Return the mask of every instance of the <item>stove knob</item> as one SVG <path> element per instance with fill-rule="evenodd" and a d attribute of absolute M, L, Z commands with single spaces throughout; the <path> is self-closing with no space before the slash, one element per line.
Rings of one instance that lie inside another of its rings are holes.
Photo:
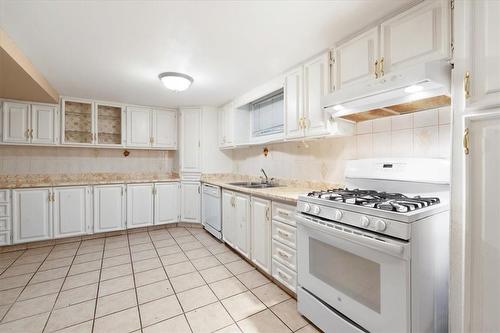
<path fill-rule="evenodd" d="M 317 215 L 318 214 L 319 214 L 321 210 L 319 206 L 314 206 L 313 211 L 313 213 Z"/>
<path fill-rule="evenodd" d="M 361 224 L 363 227 L 367 227 L 369 226 L 370 222 L 369 218 L 365 216 L 362 216 L 360 220 L 361 220 Z"/>
<path fill-rule="evenodd" d="M 375 229 L 378 231 L 384 231 L 386 228 L 387 227 L 385 222 L 381 220 L 377 220 L 376 222 L 375 220 Z"/>
<path fill-rule="evenodd" d="M 342 215 L 343 215 L 341 211 L 339 210 L 335 210 L 335 220 L 340 221 L 342 219 Z"/>
<path fill-rule="evenodd" d="M 311 206 L 307 203 L 305 203 L 304 206 L 304 212 L 309 212 L 311 210 Z"/>

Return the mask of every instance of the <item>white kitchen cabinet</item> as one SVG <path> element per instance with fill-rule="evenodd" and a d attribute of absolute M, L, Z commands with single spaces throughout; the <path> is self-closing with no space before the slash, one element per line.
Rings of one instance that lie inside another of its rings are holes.
<path fill-rule="evenodd" d="M 252 197 L 251 204 L 251 258 L 252 262 L 267 273 L 271 273 L 271 201 L 255 197 Z"/>
<path fill-rule="evenodd" d="M 30 127 L 30 105 L 28 104 L 20 103 L 4 102 L 3 109 L 3 142 L 12 143 L 29 143 L 30 141 L 29 131 Z"/>
<path fill-rule="evenodd" d="M 222 229 L 223 239 L 225 243 L 234 248 L 237 241 L 236 239 L 237 235 L 237 225 L 235 219 L 235 213 L 234 192 L 225 190 L 222 190 Z"/>
<path fill-rule="evenodd" d="M 182 195 L 181 204 L 181 222 L 201 223 L 201 182 L 181 181 L 181 191 Z"/>
<path fill-rule="evenodd" d="M 166 148 L 177 149 L 177 110 L 166 110 L 154 109 L 152 115 L 152 146 L 156 148 Z"/>
<path fill-rule="evenodd" d="M 12 228 L 11 223 L 11 194 L 10 190 L 0 190 L 0 246 L 5 245 L 10 245 L 11 243 Z"/>
<path fill-rule="evenodd" d="M 180 164 L 181 173 L 201 173 L 201 122 L 202 116 L 200 108 L 185 108 L 181 110 L 181 141 Z"/>
<path fill-rule="evenodd" d="M 322 97 L 326 95 L 328 92 L 330 78 L 329 51 L 304 64 L 304 112 L 306 136 L 312 137 L 327 134 L 328 130 L 327 118 L 328 118 L 327 114 L 322 107 L 321 103 Z"/>
<path fill-rule="evenodd" d="M 127 107 L 127 141 L 126 139 L 127 146 L 136 147 L 150 147 L 152 143 L 151 122 L 151 116 L 152 110 L 148 108 L 131 107 Z"/>
<path fill-rule="evenodd" d="M 334 51 L 335 56 L 334 75 L 335 89 L 337 90 L 349 85 L 366 81 L 375 78 L 375 63 L 379 56 L 379 27 L 377 26 L 337 46 Z"/>
<path fill-rule="evenodd" d="M 154 184 L 150 183 L 146 183 L 142 184 L 129 184 L 126 186 L 127 200 L 127 228 L 133 228 L 153 225 L 154 221 Z"/>
<path fill-rule="evenodd" d="M 284 94 L 285 116 L 285 135 L 287 139 L 302 137 L 304 136 L 304 131 L 302 119 L 304 107 L 303 100 L 303 67 L 301 66 L 285 74 L 284 85 Z"/>
<path fill-rule="evenodd" d="M 54 144 L 58 142 L 58 137 L 56 128 L 58 121 L 58 110 L 56 106 L 50 105 L 17 103 L 11 102 L 3 102 L 3 142 L 10 143 Z"/>
<path fill-rule="evenodd" d="M 31 107 L 31 117 L 30 121 L 31 125 L 30 132 L 30 142 L 36 144 L 54 144 L 59 142 L 58 136 L 57 125 L 59 121 L 58 115 L 59 115 L 57 107 L 49 105 L 32 104 Z"/>
<path fill-rule="evenodd" d="M 94 186 L 93 193 L 94 191 L 94 207 L 93 205 L 94 213 L 94 232 L 105 232 L 125 229 L 126 213 L 126 203 L 124 193 L 124 185 L 120 184 L 114 185 L 102 185 Z"/>
<path fill-rule="evenodd" d="M 223 240 L 229 245 L 238 251 L 247 258 L 250 258 L 250 233 L 251 223 L 250 196 L 248 195 L 231 191 L 223 190 L 222 197 L 222 224 Z"/>
<path fill-rule="evenodd" d="M 180 216 L 180 202 L 181 186 L 179 182 L 172 182 L 168 183 L 155 183 L 155 219 L 154 224 L 157 225 L 164 224 L 175 223 L 179 222 Z"/>
<path fill-rule="evenodd" d="M 57 187 L 53 189 L 52 204 L 53 202 L 53 216 L 54 238 L 69 237 L 92 233 L 91 191 L 91 187 L 87 186 L 75 186 L 71 187 Z"/>
<path fill-rule="evenodd" d="M 13 243 L 21 243 L 35 241 L 46 240 L 52 238 L 52 211 L 51 198 L 52 192 L 50 188 L 32 188 L 28 189 L 19 189 L 13 190 L 12 210 L 13 236 Z"/>
<path fill-rule="evenodd" d="M 234 111 L 234 103 L 230 102 L 225 105 L 219 110 L 218 115 L 218 119 L 219 129 L 218 127 L 219 135 L 219 147 L 222 148 L 232 147 L 234 144 L 234 131 L 235 125 L 234 120 L 235 122 Z"/>
<path fill-rule="evenodd" d="M 500 34 L 500 2 L 493 0 L 486 0 L 482 1 L 471 1 L 467 3 L 470 5 L 468 13 L 470 25 L 466 29 L 470 34 L 469 46 L 470 57 L 467 70 L 470 77 L 467 89 L 470 95 L 467 100 L 467 107 L 478 108 L 486 108 L 500 105 L 500 45 L 498 41 Z"/>
<path fill-rule="evenodd" d="M 437 0 L 435 1 L 425 1 L 394 17 L 382 23 L 380 27 L 381 35 L 380 60 L 383 61 L 383 71 L 387 73 L 401 69 L 415 64 L 450 58 L 450 0 Z"/>

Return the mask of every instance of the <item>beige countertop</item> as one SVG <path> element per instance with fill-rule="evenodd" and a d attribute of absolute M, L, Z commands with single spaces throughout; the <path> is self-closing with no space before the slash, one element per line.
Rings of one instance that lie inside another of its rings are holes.
<path fill-rule="evenodd" d="M 64 174 L 35 174 L 13 175 L 0 175 L 0 189 L 26 188 L 35 187 L 69 186 L 88 185 L 98 185 L 124 183 L 166 182 L 171 181 L 179 181 L 179 175 L 172 173 L 146 173 L 86 173 Z"/>
<path fill-rule="evenodd" d="M 230 183 L 242 181 L 256 181 L 258 178 L 232 174 L 211 174 L 207 175 L 203 175 L 201 179 L 202 182 L 219 186 L 223 188 L 249 194 L 285 202 L 295 205 L 299 196 L 317 190 L 338 187 L 338 185 L 329 183 L 321 182 L 294 180 L 277 180 L 279 187 L 263 188 L 248 188 L 232 185 Z"/>

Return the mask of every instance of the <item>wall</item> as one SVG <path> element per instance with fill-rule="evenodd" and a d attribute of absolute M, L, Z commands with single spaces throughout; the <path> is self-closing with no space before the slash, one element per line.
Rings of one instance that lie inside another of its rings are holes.
<path fill-rule="evenodd" d="M 243 174 L 260 175 L 260 169 L 264 168 L 270 177 L 323 181 L 343 184 L 344 178 L 343 172 L 346 160 L 360 158 L 395 157 L 410 157 L 449 158 L 451 149 L 450 130 L 450 107 L 440 109 L 430 110 L 407 115 L 390 117 L 358 123 L 356 127 L 356 135 L 351 137 L 322 139 L 304 142 L 291 142 L 268 145 L 270 152 L 267 158 L 262 155 L 262 147 L 257 147 L 238 149 L 233 152 L 233 172 Z"/>
<path fill-rule="evenodd" d="M 77 173 L 100 172 L 171 172 L 173 168 L 173 164 L 175 152 L 148 151 L 130 150 L 130 155 L 124 158 L 122 149 L 66 148 L 68 147 L 28 147 L 0 146 L 0 174 L 24 174 L 47 173 Z"/>

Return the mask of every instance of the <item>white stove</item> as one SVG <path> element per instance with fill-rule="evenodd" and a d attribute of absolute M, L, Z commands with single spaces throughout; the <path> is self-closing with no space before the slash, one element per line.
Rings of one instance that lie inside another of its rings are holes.
<path fill-rule="evenodd" d="M 346 166 L 346 187 L 312 192 L 299 198 L 297 205 L 298 243 L 298 310 L 326 332 L 439 332 L 447 330 L 448 239 L 449 231 L 449 162 L 445 160 L 429 159 L 404 159 L 382 160 L 349 160 Z"/>

